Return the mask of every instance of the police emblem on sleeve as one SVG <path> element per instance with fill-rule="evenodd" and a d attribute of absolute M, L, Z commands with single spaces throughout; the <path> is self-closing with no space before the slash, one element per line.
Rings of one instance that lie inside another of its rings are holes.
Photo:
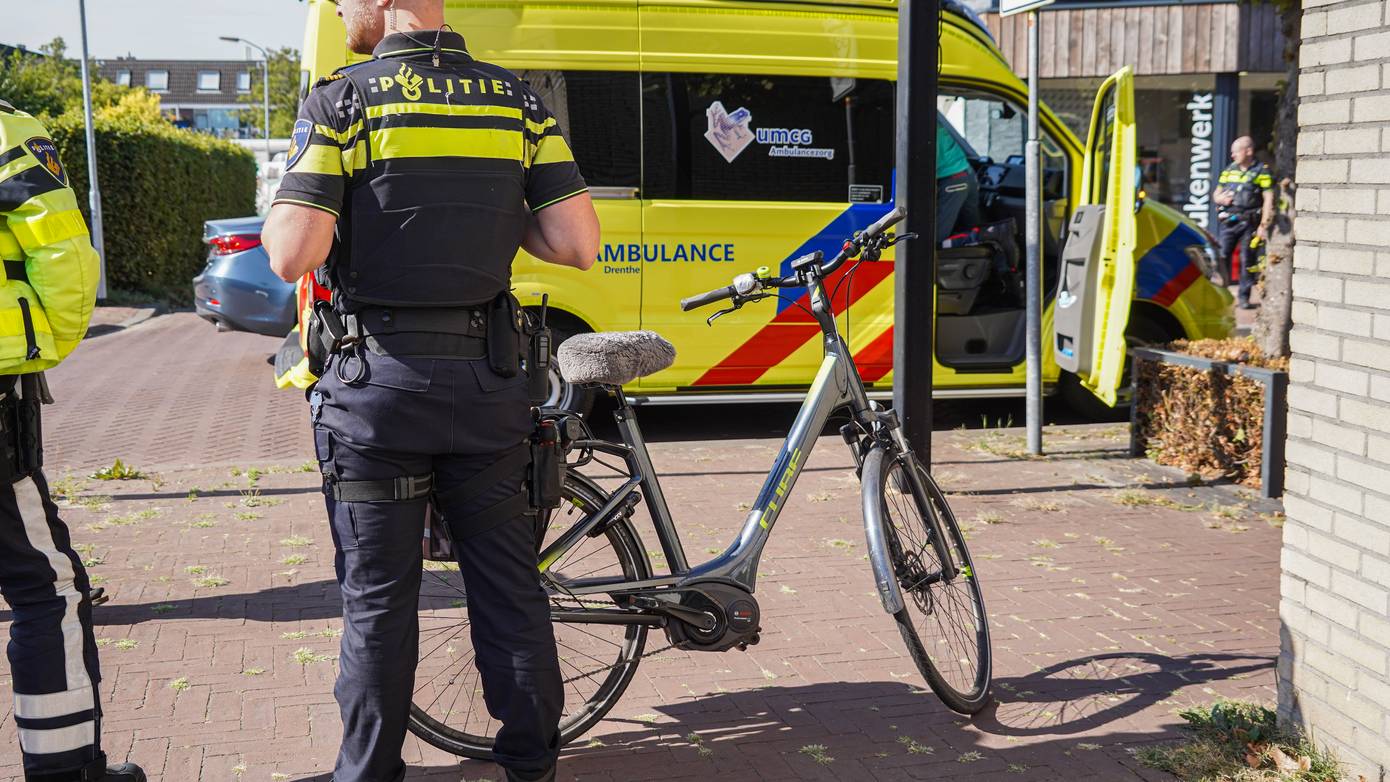
<path fill-rule="evenodd" d="M 56 146 L 52 140 L 44 137 L 34 137 L 25 142 L 25 147 L 39 162 L 41 167 L 45 170 L 64 186 L 68 186 L 68 176 L 60 161 Z"/>
<path fill-rule="evenodd" d="M 314 127 L 313 123 L 306 119 L 299 119 L 292 130 L 290 147 L 287 154 L 286 170 L 290 171 L 307 150 Z"/>

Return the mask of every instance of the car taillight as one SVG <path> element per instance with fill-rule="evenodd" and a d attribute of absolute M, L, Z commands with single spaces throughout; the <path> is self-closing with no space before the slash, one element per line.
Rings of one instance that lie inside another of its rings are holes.
<path fill-rule="evenodd" d="M 211 238 L 208 243 L 214 248 L 213 255 L 224 255 L 236 253 L 251 249 L 261 245 L 261 237 L 257 234 L 245 234 L 243 235 L 222 235 Z"/>

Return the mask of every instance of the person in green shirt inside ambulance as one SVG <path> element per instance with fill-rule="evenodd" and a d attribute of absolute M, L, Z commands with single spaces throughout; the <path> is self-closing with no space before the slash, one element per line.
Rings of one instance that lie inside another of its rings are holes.
<path fill-rule="evenodd" d="M 979 182 L 971 166 L 965 151 L 950 128 L 947 120 L 938 110 L 937 119 L 936 158 L 937 195 L 936 210 L 936 242 L 938 246 L 953 233 L 957 225 L 966 228 L 978 225 L 981 219 L 979 203 Z"/>

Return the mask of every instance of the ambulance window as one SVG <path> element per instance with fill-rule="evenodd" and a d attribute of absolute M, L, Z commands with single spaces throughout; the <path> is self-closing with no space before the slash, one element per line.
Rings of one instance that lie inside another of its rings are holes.
<path fill-rule="evenodd" d="M 795 202 L 889 201 L 893 162 L 893 86 L 887 81 L 807 77 L 712 74 L 643 74 L 644 197 Z"/>
<path fill-rule="evenodd" d="M 987 158 L 995 163 L 1011 163 L 1010 158 L 1019 159 L 1024 155 L 1027 136 L 1027 117 L 1025 109 L 994 96 L 975 93 L 945 94 L 938 97 L 938 108 L 957 132 L 972 148 L 966 152 L 978 158 Z M 1045 130 L 1041 140 L 1042 162 L 1045 170 L 1066 172 L 1067 158 L 1062 148 Z"/>
<path fill-rule="evenodd" d="M 637 188 L 641 182 L 639 83 L 637 73 L 590 71 L 519 71 L 517 72 L 537 92 L 564 132 L 587 184 L 592 187 L 614 187 Z"/>

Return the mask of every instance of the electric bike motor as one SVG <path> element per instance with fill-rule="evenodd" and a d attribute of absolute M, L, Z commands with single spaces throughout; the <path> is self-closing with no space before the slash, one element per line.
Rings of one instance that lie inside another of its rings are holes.
<path fill-rule="evenodd" d="M 759 643 L 760 609 L 753 595 L 740 587 L 720 582 L 704 582 L 684 587 L 680 606 L 706 614 L 714 619 L 713 627 L 706 629 L 678 618 L 667 626 L 666 631 L 670 642 L 680 648 L 688 650 L 722 652 L 737 646 L 742 648 Z"/>

